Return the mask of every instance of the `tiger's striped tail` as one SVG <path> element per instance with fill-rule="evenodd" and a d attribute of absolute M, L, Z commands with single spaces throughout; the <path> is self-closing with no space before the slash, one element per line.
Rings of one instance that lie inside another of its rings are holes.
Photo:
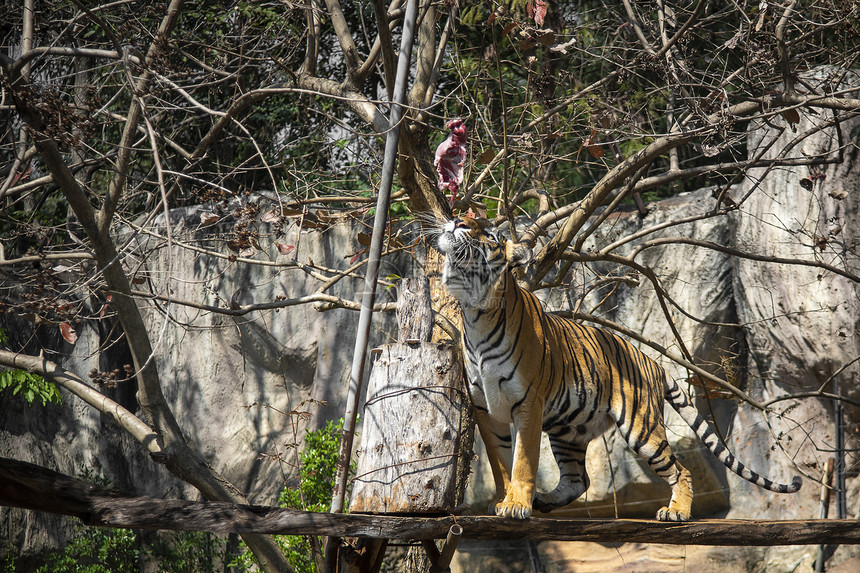
<path fill-rule="evenodd" d="M 717 433 L 708 421 L 703 418 L 686 393 L 677 382 L 666 380 L 666 399 L 714 455 L 728 468 L 733 472 L 744 479 L 762 488 L 779 493 L 793 493 L 798 491 L 803 482 L 799 476 L 794 477 L 791 484 L 776 483 L 756 473 L 737 460 L 721 441 Z"/>

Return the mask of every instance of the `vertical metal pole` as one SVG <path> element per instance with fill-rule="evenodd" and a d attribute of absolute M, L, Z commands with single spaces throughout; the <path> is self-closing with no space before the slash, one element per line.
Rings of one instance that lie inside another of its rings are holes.
<path fill-rule="evenodd" d="M 343 432 L 332 499 L 331 512 L 340 514 L 343 510 L 359 400 L 363 378 L 371 320 L 375 298 L 379 265 L 397 154 L 400 126 L 405 98 L 419 0 L 408 0 L 403 25 L 401 45 L 391 109 L 378 197 L 365 280 L 362 302 L 355 344 L 343 425 Z M 337 551 L 340 541 L 336 538 L 329 538 L 326 548 L 325 572 L 334 572 L 337 568 Z"/>
<path fill-rule="evenodd" d="M 845 455 L 843 405 L 841 400 L 835 400 L 834 407 L 834 414 L 836 426 L 836 463 L 834 472 L 836 496 L 836 510 L 838 519 L 845 519 L 847 515 L 847 503 L 845 475 Z M 834 390 L 834 395 L 839 395 L 839 391 L 838 376 L 833 380 Z"/>

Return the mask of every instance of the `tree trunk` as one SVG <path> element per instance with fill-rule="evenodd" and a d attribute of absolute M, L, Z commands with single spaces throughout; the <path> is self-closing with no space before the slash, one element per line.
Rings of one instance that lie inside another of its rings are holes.
<path fill-rule="evenodd" d="M 433 323 L 432 303 L 429 280 L 425 277 L 409 278 L 401 280 L 398 286 L 397 317 L 399 329 L 398 338 L 398 343 L 430 341 L 432 337 Z"/>

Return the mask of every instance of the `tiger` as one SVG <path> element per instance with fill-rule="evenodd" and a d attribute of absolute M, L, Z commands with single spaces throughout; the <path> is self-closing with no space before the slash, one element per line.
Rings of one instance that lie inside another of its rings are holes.
<path fill-rule="evenodd" d="M 537 297 L 517 284 L 512 270 L 529 263 L 532 252 L 527 245 L 500 238 L 498 229 L 485 219 L 457 218 L 440 223 L 436 245 L 445 256 L 441 283 L 460 303 L 462 319 L 460 342 L 464 356 L 468 391 L 495 482 L 496 496 L 489 508 L 490 515 L 529 520 L 534 510 L 544 513 L 570 504 L 590 487 L 585 465 L 587 445 L 614 424 L 631 448 L 671 487 L 671 500 L 655 514 L 658 521 L 689 521 L 693 497 L 692 474 L 677 461 L 668 443 L 663 418 L 664 400 L 669 402 L 713 454 L 733 472 L 757 486 L 779 493 L 798 492 L 803 481 L 796 475 L 790 485 L 776 483 L 748 469 L 732 455 L 677 382 L 668 378 L 663 367 L 625 340 L 607 330 L 578 323 L 543 310 Z M 535 492 L 542 431 L 546 432 L 560 475 L 558 485 L 547 493 Z"/>

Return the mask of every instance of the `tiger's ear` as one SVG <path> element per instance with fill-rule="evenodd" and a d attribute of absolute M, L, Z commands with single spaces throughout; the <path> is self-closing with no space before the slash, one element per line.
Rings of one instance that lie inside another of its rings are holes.
<path fill-rule="evenodd" d="M 505 251 L 506 259 L 511 267 L 523 266 L 529 263 L 533 257 L 532 249 L 523 243 L 515 243 L 509 239 L 505 246 Z"/>

